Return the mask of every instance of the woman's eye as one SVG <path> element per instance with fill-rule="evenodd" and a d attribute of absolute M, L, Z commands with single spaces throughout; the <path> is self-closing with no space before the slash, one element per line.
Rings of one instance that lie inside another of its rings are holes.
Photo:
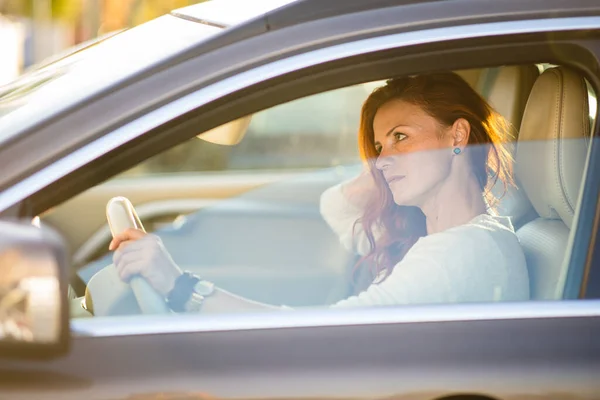
<path fill-rule="evenodd" d="M 397 143 L 398 142 L 403 140 L 408 136 L 400 132 L 395 132 L 394 135 L 394 137 Z"/>

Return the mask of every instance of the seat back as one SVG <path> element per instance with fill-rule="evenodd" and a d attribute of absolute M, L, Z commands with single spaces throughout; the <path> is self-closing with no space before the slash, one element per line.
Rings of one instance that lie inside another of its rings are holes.
<path fill-rule="evenodd" d="M 515 172 L 522 189 L 534 207 L 538 217 L 523 225 L 517 232 L 526 257 L 529 273 L 531 298 L 537 300 L 561 299 L 568 265 L 565 262 L 566 249 L 580 189 L 589 142 L 590 129 L 588 115 L 588 101 L 586 84 L 582 76 L 570 69 L 559 67 L 545 70 L 535 82 L 525 109 L 520 129 L 516 153 Z"/>
<path fill-rule="evenodd" d="M 477 84 L 477 90 L 490 104 L 500 114 L 511 124 L 514 137 L 507 145 L 514 157 L 515 143 L 518 137 L 518 132 L 525 107 L 535 81 L 539 75 L 539 71 L 536 65 L 528 64 L 529 65 L 507 66 L 489 68 L 482 71 Z M 495 210 L 499 215 L 511 217 L 511 220 L 515 227 L 519 227 L 524 223 L 532 219 L 535 215 L 533 208 L 523 191 L 511 186 L 506 189 L 503 182 L 499 181 L 492 189 L 494 196 L 500 200 L 495 206 Z"/>

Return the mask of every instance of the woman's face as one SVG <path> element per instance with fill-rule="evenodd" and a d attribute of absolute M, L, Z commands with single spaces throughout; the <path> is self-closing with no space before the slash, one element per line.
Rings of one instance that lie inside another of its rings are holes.
<path fill-rule="evenodd" d="M 436 190 L 449 175 L 453 156 L 453 148 L 456 144 L 456 125 L 451 127 L 445 127 L 418 106 L 401 100 L 393 100 L 380 107 L 375 116 L 373 125 L 375 147 L 379 155 L 376 161 L 376 166 L 382 173 L 390 189 L 396 204 L 410 206 L 421 206 L 428 197 L 434 195 Z"/>

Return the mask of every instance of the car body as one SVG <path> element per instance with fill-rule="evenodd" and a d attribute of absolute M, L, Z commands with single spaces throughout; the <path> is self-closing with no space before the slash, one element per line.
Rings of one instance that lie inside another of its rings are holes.
<path fill-rule="evenodd" d="M 308 240 L 250 221 L 258 215 L 284 219 L 292 226 L 310 220 L 323 252 L 335 252 L 351 267 L 357 259 L 345 252 L 319 216 L 319 193 L 357 172 L 361 159 L 349 157 L 336 165 L 316 165 L 279 171 L 265 167 L 233 172 L 227 175 L 135 176 L 136 172 L 99 184 L 203 132 L 251 114 L 260 117 L 286 102 L 354 84 L 379 81 L 389 75 L 427 72 L 441 68 L 458 71 L 491 70 L 495 66 L 549 61 L 581 68 L 593 89 L 600 88 L 599 60 L 600 5 L 593 1 L 497 1 L 487 0 L 409 1 L 307 0 L 295 2 L 268 0 L 249 7 L 244 1 L 216 0 L 184 9 L 116 35 L 28 74 L 7 88 L 0 100 L 0 215 L 4 218 L 38 216 L 61 232 L 72 247 L 75 267 L 83 267 L 95 260 L 98 271 L 110 261 L 110 255 L 97 251 L 109 238 L 102 207 L 112 195 L 127 195 L 135 204 L 154 203 L 142 217 L 170 223 L 156 232 L 173 246 L 182 240 L 177 234 L 190 227 L 215 239 L 238 234 L 231 241 L 255 243 L 256 265 L 241 275 L 237 269 L 222 269 L 200 270 L 218 283 L 252 297 L 295 305 L 320 305 L 345 297 L 350 289 L 343 283 L 333 291 L 329 286 L 347 271 L 301 270 L 298 265 L 318 265 Z M 361 398 L 436 399 L 459 394 L 501 399 L 597 398 L 600 366 L 600 267 L 597 236 L 600 147 L 592 140 L 577 228 L 573 230 L 571 263 L 560 300 L 515 303 L 429 305 L 337 311 L 310 308 L 289 314 L 130 316 L 73 319 L 71 345 L 67 356 L 51 361 L 0 360 L 0 398 L 125 398 L 146 393 L 150 399 L 173 391 L 193 398 L 207 393 L 217 398 Z M 263 269 L 274 236 L 288 240 L 289 270 Z M 83 268 L 73 283 L 80 296 L 91 275 Z M 186 222 L 170 226 L 172 218 L 188 214 Z M 254 279 L 258 282 L 251 291 L 244 283 Z M 316 296 L 307 288 L 323 285 Z M 206 251 L 221 243 L 206 241 Z M 273 193 L 287 193 L 273 203 Z M 239 225 L 224 225 L 223 216 Z M 157 206 L 175 197 L 164 209 Z M 277 274 L 280 285 L 271 284 Z"/>

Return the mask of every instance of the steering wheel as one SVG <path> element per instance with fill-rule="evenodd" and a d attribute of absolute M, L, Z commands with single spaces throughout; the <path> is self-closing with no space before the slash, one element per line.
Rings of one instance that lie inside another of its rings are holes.
<path fill-rule="evenodd" d="M 133 277 L 128 284 L 121 281 L 115 266 L 111 264 L 94 275 L 88 283 L 85 296 L 85 305 L 95 316 L 145 314 L 167 314 L 171 312 L 164 298 L 141 276 Z M 144 229 L 134 208 L 130 201 L 124 197 L 114 197 L 107 203 L 106 212 L 108 223 L 113 237 L 129 228 Z"/>
<path fill-rule="evenodd" d="M 112 263 L 95 274 L 88 283 L 85 296 L 85 307 L 92 312 L 94 316 L 101 316 L 143 314 L 167 314 L 171 312 L 164 299 L 146 280 L 141 277 L 135 277 L 128 283 L 123 282 L 119 276 L 116 268 Z"/>

